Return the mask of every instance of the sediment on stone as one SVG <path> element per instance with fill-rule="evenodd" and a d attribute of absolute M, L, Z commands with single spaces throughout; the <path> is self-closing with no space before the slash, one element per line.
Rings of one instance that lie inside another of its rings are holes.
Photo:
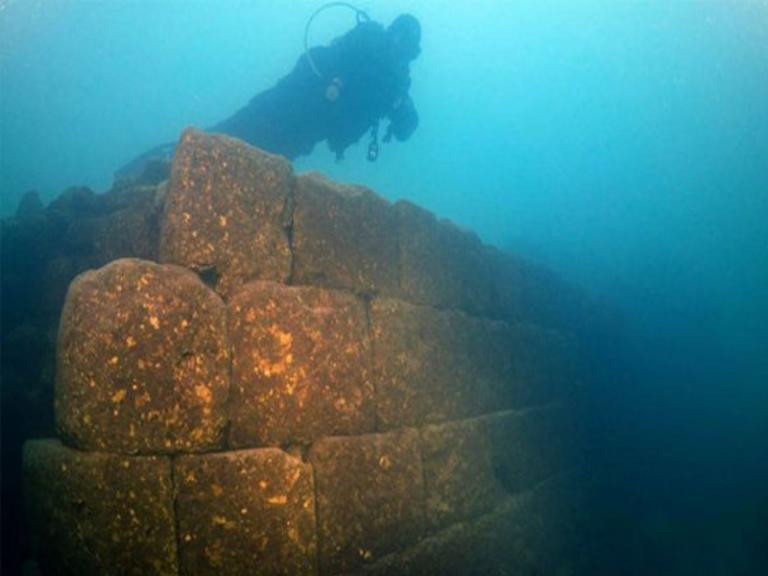
<path fill-rule="evenodd" d="M 486 314 L 493 309 L 493 296 L 490 266 L 482 243 L 474 233 L 461 229 L 451 222 L 437 219 L 432 213 L 407 201 L 399 201 L 393 206 L 397 216 L 397 227 L 399 242 L 400 282 L 400 297 L 413 303 L 430 305 L 439 308 L 459 309 L 471 313 L 481 315 Z"/>
<path fill-rule="evenodd" d="M 317 554 L 314 481 L 311 466 L 276 448 L 268 448 L 199 455 L 180 456 L 174 459 L 174 471 L 179 534 L 180 574 L 184 576 L 228 575 L 245 575 L 253 573 L 311 575 L 316 574 Z"/>
<path fill-rule="evenodd" d="M 376 562 L 342 573 L 348 576 L 383 576 L 394 574 L 405 576 L 486 576 L 490 574 L 544 574 L 577 573 L 585 539 L 587 515 L 583 473 L 577 470 L 565 470 L 540 482 L 526 491 L 500 500 L 493 510 L 471 521 L 454 523 L 435 534 L 425 537 L 413 546 L 381 558 Z"/>
<path fill-rule="evenodd" d="M 315 174 L 294 176 L 290 163 L 229 138 L 188 130 L 181 138 L 169 183 L 133 189 L 140 201 L 126 202 L 132 188 L 114 188 L 108 212 L 91 191 L 76 188 L 42 214 L 31 196 L 21 215 L 33 229 L 52 221 L 80 259 L 43 258 L 47 278 L 69 279 L 74 272 L 133 250 L 165 264 L 126 258 L 80 276 L 72 283 L 61 318 L 55 410 L 61 437 L 73 449 L 54 442 L 29 444 L 24 459 L 38 530 L 51 551 L 41 564 L 51 573 L 59 560 L 64 574 L 103 574 L 111 563 L 120 574 L 429 574 L 570 573 L 567 561 L 580 537 L 568 520 L 579 504 L 579 492 L 560 481 L 564 469 L 583 466 L 580 395 L 587 376 L 576 344 L 587 301 L 551 273 L 482 243 L 476 236 L 405 201 L 390 204 L 366 188 L 337 184 Z M 27 309 L 13 317 L 12 343 L 30 343 Z M 53 318 L 64 292 L 34 310 L 35 318 Z M 10 279 L 2 282 L 17 296 L 25 287 L 16 261 Z M 142 533 L 129 519 L 134 513 L 157 528 Z M 72 207 L 90 215 L 87 223 L 71 218 Z M 141 573 L 125 559 L 138 554 Z M 3 225 L 3 239 L 20 230 Z M 119 238 L 107 238 L 107 227 L 118 231 Z"/>
<path fill-rule="evenodd" d="M 365 187 L 337 184 L 316 173 L 298 175 L 296 182 L 293 233 L 294 271 L 292 279 L 293 284 L 306 284 L 348 289 L 360 293 L 396 294 L 399 288 L 398 273 L 398 247 L 396 213 L 388 202 Z"/>
<path fill-rule="evenodd" d="M 542 404 L 565 394 L 578 385 L 578 376 L 569 339 L 557 333 L 532 326 L 477 318 L 460 312 L 441 310 L 388 298 L 375 298 L 370 305 L 371 330 L 374 355 L 374 374 L 377 392 L 376 400 L 377 420 L 382 430 L 469 418 L 493 411 Z"/>
<path fill-rule="evenodd" d="M 291 272 L 291 254 L 286 228 L 286 212 L 293 184 L 292 166 L 284 158 L 272 155 L 225 136 L 211 135 L 189 128 L 182 135 L 175 154 L 170 182 L 166 197 L 160 244 L 160 261 L 184 266 L 211 275 L 214 289 L 226 298 L 240 286 L 252 280 L 261 279 L 286 282 Z"/>
<path fill-rule="evenodd" d="M 226 402 L 229 386 L 229 355 L 224 304 L 216 294 L 203 285 L 196 275 L 186 269 L 133 259 L 124 259 L 79 276 L 71 285 L 62 315 L 58 340 L 55 412 L 59 433 L 69 444 L 82 449 L 128 453 L 168 453 L 208 450 L 222 446 L 227 419 Z"/>
<path fill-rule="evenodd" d="M 178 573 L 170 464 L 167 458 L 150 456 L 134 457 L 103 453 L 77 451 L 66 447 L 56 440 L 36 440 L 25 443 L 24 451 L 25 493 L 29 520 L 36 539 L 36 551 L 42 574 L 46 576 L 73 576 L 111 574 L 143 576 L 150 574 L 173 576 Z"/>
<path fill-rule="evenodd" d="M 386 554 L 400 550 L 418 541 L 424 532 L 422 469 L 418 433 L 410 428 L 396 432 L 349 437 L 323 438 L 310 447 L 309 460 L 315 472 L 316 482 L 320 573 L 327 574 L 348 571 L 372 562 Z"/>
<path fill-rule="evenodd" d="M 232 355 L 232 383 L 229 440 L 232 447 L 299 444 L 307 445 L 323 436 L 359 434 L 374 432 L 374 411 L 370 345 L 364 303 L 351 293 L 314 287 L 291 287 L 269 282 L 254 282 L 245 286 L 231 299 L 228 308 Z"/>

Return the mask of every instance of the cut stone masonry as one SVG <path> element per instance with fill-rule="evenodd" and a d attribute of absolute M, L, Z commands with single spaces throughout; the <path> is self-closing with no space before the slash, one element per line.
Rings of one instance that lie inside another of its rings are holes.
<path fill-rule="evenodd" d="M 70 286 L 60 324 L 56 394 L 56 424 L 62 441 L 31 441 L 24 448 L 29 507 L 38 536 L 39 565 L 44 574 L 179 574 L 183 575 L 298 574 L 491 574 L 513 569 L 536 575 L 545 567 L 566 571 L 572 547 L 582 464 L 578 408 L 583 375 L 575 338 L 555 321 L 557 283 L 514 257 L 482 244 L 478 238 L 408 202 L 389 203 L 363 187 L 338 185 L 315 174 L 294 176 L 289 163 L 232 139 L 188 129 L 180 138 L 169 184 L 163 186 L 158 262 L 125 258 L 79 276 Z"/>

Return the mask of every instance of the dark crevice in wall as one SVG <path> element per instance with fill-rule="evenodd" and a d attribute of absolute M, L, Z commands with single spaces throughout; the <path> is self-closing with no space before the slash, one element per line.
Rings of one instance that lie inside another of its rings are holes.
<path fill-rule="evenodd" d="M 375 409 L 378 404 L 379 391 L 378 386 L 378 380 L 376 372 L 376 355 L 371 314 L 371 303 L 373 299 L 373 295 L 362 295 L 361 297 L 363 304 L 365 316 L 367 337 L 369 341 L 370 365 L 371 372 L 370 379 L 373 390 L 373 429 L 376 433 L 381 432 L 378 411 Z"/>
<path fill-rule="evenodd" d="M 211 289 L 215 291 L 219 280 L 220 275 L 215 265 L 211 265 L 207 266 L 202 266 L 198 271 L 198 275 L 202 282 Z"/>
<path fill-rule="evenodd" d="M 282 217 L 284 231 L 287 237 L 290 254 L 290 264 L 288 277 L 286 280 L 286 285 L 294 285 L 295 259 L 296 252 L 294 242 L 294 221 L 296 189 L 297 183 L 295 178 L 292 178 L 292 182 L 285 200 Z"/>
<path fill-rule="evenodd" d="M 173 524 L 175 535 L 176 568 L 178 574 L 182 574 L 181 557 L 181 551 L 182 535 L 180 530 L 179 517 L 178 495 L 179 489 L 176 476 L 175 465 L 176 456 L 170 456 L 167 460 L 170 468 L 171 490 L 173 517 Z"/>
<path fill-rule="evenodd" d="M 288 443 L 280 447 L 280 449 L 290 456 L 296 458 L 300 460 L 304 463 L 308 463 L 308 455 L 311 444 Z"/>
<path fill-rule="evenodd" d="M 314 467 L 310 462 L 309 465 L 312 473 L 313 495 L 313 509 L 315 521 L 316 553 L 314 556 L 314 574 L 321 574 L 320 563 L 322 535 L 318 502 L 318 494 L 317 475 Z"/>
<path fill-rule="evenodd" d="M 422 495 L 420 499 L 421 503 L 421 510 L 423 526 L 423 533 L 416 545 L 417 545 L 424 541 L 430 534 L 428 523 L 427 504 L 427 496 L 428 492 L 427 485 L 427 476 L 425 472 L 425 462 L 423 446 L 425 445 L 421 428 L 417 428 L 416 431 L 419 439 L 418 446 L 420 467 Z"/>
<path fill-rule="evenodd" d="M 226 409 L 226 416 L 227 420 L 222 431 L 224 449 L 227 450 L 231 449 L 230 435 L 231 431 L 233 409 L 232 411 L 233 397 L 233 369 L 234 345 L 230 336 L 230 310 L 228 305 L 225 316 L 225 327 L 227 347 L 227 370 L 228 386 L 226 392 L 227 396 L 224 402 Z"/>

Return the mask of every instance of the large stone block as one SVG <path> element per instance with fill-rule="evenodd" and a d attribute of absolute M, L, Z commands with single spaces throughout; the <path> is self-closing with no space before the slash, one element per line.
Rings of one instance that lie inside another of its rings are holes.
<path fill-rule="evenodd" d="M 496 353 L 511 356 L 512 378 L 507 386 L 505 395 L 508 399 L 502 408 L 541 405 L 562 397 L 569 397 L 577 393 L 582 384 L 583 370 L 579 360 L 576 344 L 572 336 L 557 331 L 528 324 L 507 325 L 503 323 L 494 323 L 502 334 L 491 339 L 490 343 L 498 349 Z"/>
<path fill-rule="evenodd" d="M 387 576 L 394 573 L 400 576 L 480 576 L 514 574 L 527 575 L 550 574 L 585 574 L 594 572 L 585 570 L 585 535 L 589 525 L 583 490 L 577 474 L 568 473 L 545 482 L 527 492 L 505 498 L 491 512 L 471 521 L 459 523 L 423 540 L 405 551 L 389 555 L 372 564 L 347 573 L 368 576 Z"/>
<path fill-rule="evenodd" d="M 572 334 L 586 329 L 588 334 L 591 327 L 583 325 L 590 306 L 585 294 L 575 286 L 568 283 L 551 270 L 531 262 L 521 262 L 520 271 L 520 316 L 523 322 L 539 325 L 562 332 Z"/>
<path fill-rule="evenodd" d="M 169 459 L 159 457 L 130 457 L 100 453 L 84 453 L 64 447 L 56 440 L 27 441 L 24 448 L 24 469 L 26 494 L 31 530 L 34 536 L 41 570 L 46 576 L 177 575 L 177 553 L 173 506 L 173 492 Z"/>
<path fill-rule="evenodd" d="M 93 238 L 89 243 L 93 252 L 95 266 L 102 266 L 116 259 L 130 257 L 157 261 L 159 246 L 159 231 L 166 185 L 143 186 L 114 190 L 109 193 L 111 212 L 101 217 L 73 223 L 91 232 Z"/>
<path fill-rule="evenodd" d="M 292 283 L 345 288 L 364 293 L 395 293 L 398 288 L 398 246 L 396 214 L 388 202 L 366 188 L 337 184 L 318 174 L 308 174 L 297 177 L 293 226 L 294 264 Z"/>
<path fill-rule="evenodd" d="M 258 279 L 286 281 L 290 276 L 291 256 L 287 228 L 290 224 L 290 199 L 293 179 L 291 165 L 283 158 L 268 154 L 231 138 L 188 129 L 183 133 L 175 154 L 162 227 L 160 254 L 161 261 L 179 264 L 200 272 L 225 296 L 247 281 Z"/>
<path fill-rule="evenodd" d="M 522 492 L 551 477 L 568 470 L 578 467 L 583 464 L 583 438 L 579 425 L 580 417 L 577 404 L 565 401 L 558 401 L 548 405 L 519 411 L 504 412 L 483 417 L 482 421 L 487 433 L 495 476 L 503 487 L 510 493 Z"/>
<path fill-rule="evenodd" d="M 449 221 L 438 221 L 433 214 L 406 201 L 398 201 L 394 207 L 397 214 L 400 249 L 400 285 L 402 297 L 409 301 L 444 308 L 456 308 L 472 313 L 482 314 L 492 308 L 493 298 L 491 268 L 484 246 L 475 234 L 461 229 Z"/>
<path fill-rule="evenodd" d="M 174 475 L 177 493 L 176 510 L 178 515 L 180 572 L 183 576 L 287 575 L 316 575 L 317 554 L 314 490 L 312 471 L 310 466 L 276 448 L 268 448 L 211 454 L 182 456 L 174 460 Z"/>
<path fill-rule="evenodd" d="M 233 446 L 308 444 L 320 436 L 374 431 L 373 385 L 371 381 L 371 356 L 365 309 L 362 302 L 351 294 L 312 287 L 291 287 L 269 282 L 255 282 L 245 286 L 229 303 L 230 330 L 232 346 L 232 391 L 230 441 Z"/>
<path fill-rule="evenodd" d="M 398 300 L 380 298 L 371 302 L 371 320 L 374 348 L 374 366 L 377 391 L 376 405 L 380 429 L 390 429 L 405 425 L 421 425 L 425 423 L 467 418 L 502 407 L 507 382 L 513 384 L 512 350 L 504 350 L 504 343 L 491 341 L 498 336 L 493 331 L 503 331 L 506 325 L 473 318 L 459 312 L 437 310 L 427 306 L 414 305 Z"/>
<path fill-rule="evenodd" d="M 226 337 L 226 310 L 223 302 L 189 270 L 125 258 L 79 276 L 71 285 L 61 318 L 58 343 L 55 406 L 57 426 L 61 436 L 69 443 L 83 449 L 133 453 L 164 453 L 205 450 L 221 445 L 227 420 L 226 405 L 229 383 L 228 343 Z"/>
<path fill-rule="evenodd" d="M 491 246 L 486 246 L 485 250 L 492 275 L 492 306 L 486 313 L 491 317 L 517 323 L 523 319 L 522 309 L 523 277 L 525 266 L 522 260 L 514 255 Z"/>
<path fill-rule="evenodd" d="M 501 319 L 514 323 L 518 322 L 536 325 L 566 333 L 575 333 L 582 327 L 591 307 L 585 294 L 550 270 L 510 253 L 499 250 L 491 246 L 485 246 L 485 254 L 492 273 L 492 307 L 485 312 L 489 317 Z"/>
<path fill-rule="evenodd" d="M 469 418 L 489 412 L 544 403 L 569 393 L 579 384 L 579 374 L 572 340 L 556 332 L 532 326 L 477 318 L 458 312 L 416 305 L 393 299 L 377 298 L 372 301 L 370 313 L 373 339 L 377 415 L 380 429 Z"/>
<path fill-rule="evenodd" d="M 443 573 L 460 575 L 515 574 L 587 574 L 595 572 L 584 570 L 584 550 L 587 531 L 589 524 L 580 472 L 568 471 L 540 483 L 529 491 L 509 499 L 490 514 L 472 523 L 462 537 L 462 546 L 472 551 L 461 558 L 454 554 L 449 554 L 454 560 L 453 568 Z"/>
<path fill-rule="evenodd" d="M 489 512 L 506 494 L 495 477 L 491 446 L 484 421 L 479 418 L 444 424 L 427 426 L 420 430 L 424 478 L 426 523 L 429 529 L 435 531 L 460 521 L 465 521 Z"/>
<path fill-rule="evenodd" d="M 352 571 L 385 555 L 414 544 L 423 534 L 423 485 L 418 433 L 410 428 L 395 433 L 348 437 L 337 437 L 320 440 L 310 448 L 309 459 L 315 470 L 320 555 L 320 572 L 324 574 Z"/>

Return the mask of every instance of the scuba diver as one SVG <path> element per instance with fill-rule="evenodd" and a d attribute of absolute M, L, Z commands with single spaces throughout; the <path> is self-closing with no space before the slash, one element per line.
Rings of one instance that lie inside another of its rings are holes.
<path fill-rule="evenodd" d="M 279 80 L 275 86 L 258 94 L 244 107 L 230 117 L 208 129 L 244 140 L 250 144 L 292 160 L 300 156 L 310 154 L 316 144 L 325 139 L 338 160 L 342 159 L 346 148 L 355 143 L 367 132 L 371 135 L 366 158 L 375 162 L 379 151 L 379 122 L 385 118 L 389 121 L 382 141 L 389 142 L 393 137 L 399 141 L 406 141 L 418 126 L 418 115 L 408 92 L 411 84 L 409 65 L 420 53 L 421 28 L 418 20 L 410 14 L 401 14 L 386 28 L 370 19 L 366 13 L 344 2 L 332 2 L 321 7 L 310 18 L 305 29 L 305 51 L 289 74 Z M 323 10 L 339 5 L 356 11 L 356 26 L 327 46 L 308 48 L 308 33 L 313 20 Z M 138 176 L 153 162 L 164 157 L 167 164 L 176 144 L 167 144 L 153 149 L 130 163 L 116 173 L 117 178 Z"/>

